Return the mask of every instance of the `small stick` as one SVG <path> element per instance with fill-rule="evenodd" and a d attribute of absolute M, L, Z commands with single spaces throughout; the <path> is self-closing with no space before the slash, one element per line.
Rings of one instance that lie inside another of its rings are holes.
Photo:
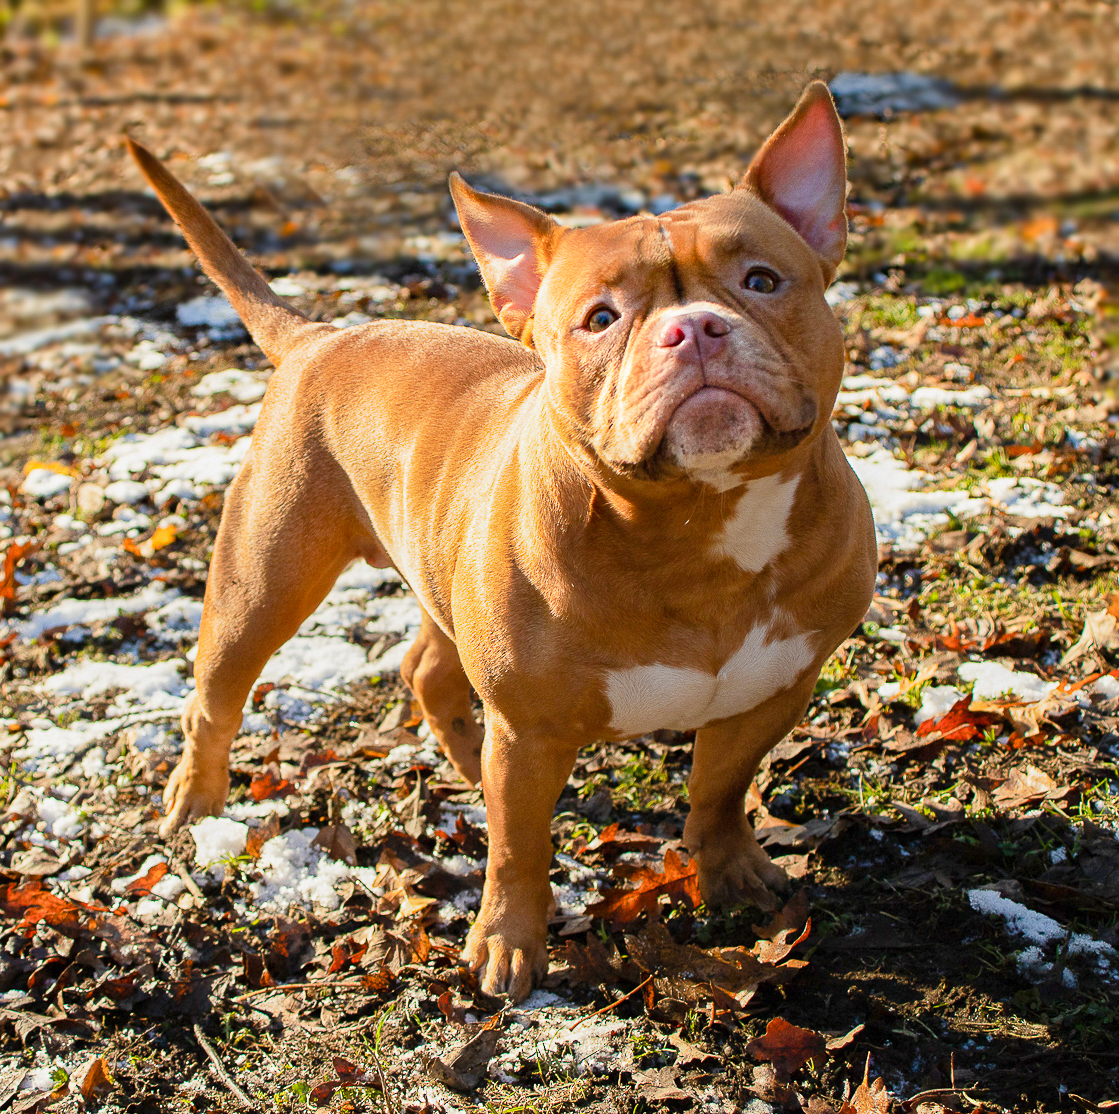
<path fill-rule="evenodd" d="M 228 1073 L 216 1052 L 203 1033 L 199 1023 L 195 1022 L 193 1026 L 194 1035 L 206 1054 L 217 1074 L 226 1087 L 239 1101 L 247 1109 L 256 1110 L 257 1106 L 241 1089 Z"/>
<path fill-rule="evenodd" d="M 590 1020 L 595 1017 L 613 1010 L 624 1001 L 640 991 L 650 982 L 652 981 L 654 976 L 650 975 L 640 984 L 610 1004 L 581 1019 L 569 1027 L 570 1032 L 585 1022 Z"/>
<path fill-rule="evenodd" d="M 233 1001 L 240 1002 L 259 995 L 275 992 L 311 989 L 333 990 L 338 989 L 359 989 L 363 987 L 364 980 L 359 979 L 335 982 L 307 981 L 263 986 L 234 997 Z"/>
<path fill-rule="evenodd" d="M 205 897 L 202 891 L 190 874 L 186 867 L 180 864 L 176 864 L 175 871 L 176 875 L 184 884 L 193 897 L 200 902 L 205 903 Z"/>

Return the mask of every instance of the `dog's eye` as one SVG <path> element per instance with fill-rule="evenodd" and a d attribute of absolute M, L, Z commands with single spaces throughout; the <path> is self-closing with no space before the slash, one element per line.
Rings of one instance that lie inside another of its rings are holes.
<path fill-rule="evenodd" d="M 766 269 L 756 268 L 748 272 L 744 281 L 745 288 L 753 292 L 766 294 L 774 292 L 778 283 L 778 279 L 776 275 Z"/>
<path fill-rule="evenodd" d="M 599 306 L 594 309 L 587 319 L 585 325 L 586 329 L 593 333 L 602 332 L 618 319 L 618 315 L 612 310 L 604 306 Z"/>

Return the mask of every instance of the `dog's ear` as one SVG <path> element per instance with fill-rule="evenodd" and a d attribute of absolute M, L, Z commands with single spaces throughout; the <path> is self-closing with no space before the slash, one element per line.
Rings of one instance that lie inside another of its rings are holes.
<path fill-rule="evenodd" d="M 769 138 L 755 157 L 739 185 L 756 193 L 791 225 L 826 264 L 825 278 L 829 281 L 844 254 L 847 238 L 845 145 L 841 123 L 827 86 L 817 80 L 809 85 L 790 114 Z"/>
<path fill-rule="evenodd" d="M 495 312 L 510 335 L 530 345 L 533 308 L 542 279 L 553 254 L 555 236 L 561 230 L 547 214 L 524 203 L 475 190 L 456 173 L 451 173 L 449 183 L 461 226 L 477 262 Z"/>

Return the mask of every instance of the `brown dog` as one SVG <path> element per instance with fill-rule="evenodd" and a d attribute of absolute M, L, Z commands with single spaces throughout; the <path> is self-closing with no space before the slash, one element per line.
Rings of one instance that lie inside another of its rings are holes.
<path fill-rule="evenodd" d="M 707 902 L 771 904 L 785 877 L 758 846 L 742 805 L 761 759 L 802 717 L 823 662 L 864 616 L 875 578 L 875 544 L 869 505 L 829 423 L 845 360 L 840 329 L 823 296 L 845 249 L 845 155 L 841 128 L 826 87 L 816 83 L 767 142 L 735 190 L 662 214 L 569 231 L 526 204 L 477 192 L 453 175 L 450 188 L 496 313 L 517 342 L 468 328 L 381 321 L 345 331 L 311 323 L 275 295 L 185 189 L 142 147 L 130 145 L 142 171 L 275 367 L 244 466 L 229 490 L 207 585 L 193 692 L 183 716 L 186 749 L 166 788 L 164 837 L 186 822 L 222 811 L 228 791 L 228 756 L 251 686 L 270 655 L 292 636 L 354 558 L 398 569 L 423 604 L 424 624 L 402 670 L 444 752 L 467 781 L 482 782 L 488 811 L 489 857 L 482 905 L 464 948 L 486 991 L 523 998 L 546 969 L 552 811 L 581 747 L 665 728 L 697 729 L 685 837 Z M 484 732 L 471 711 L 472 686 L 484 704 Z"/>

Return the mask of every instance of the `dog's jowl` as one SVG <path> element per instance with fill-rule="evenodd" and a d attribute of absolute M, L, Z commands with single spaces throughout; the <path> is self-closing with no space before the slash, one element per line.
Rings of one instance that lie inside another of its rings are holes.
<path fill-rule="evenodd" d="M 873 590 L 875 547 L 869 506 L 829 423 L 845 357 L 840 329 L 823 296 L 845 249 L 845 155 L 841 128 L 826 87 L 814 83 L 753 161 L 737 189 L 665 213 L 570 230 L 525 204 L 475 191 L 456 175 L 450 183 L 459 216 L 497 313 L 512 339 L 460 327 L 383 320 L 343 331 L 309 321 L 273 293 L 183 187 L 145 149 L 131 145 L 142 170 L 275 368 L 244 466 L 228 493 L 207 585 L 193 692 L 183 715 L 186 749 L 166 788 L 163 833 L 225 807 L 230 746 L 256 676 L 355 559 L 397 568 L 423 605 L 423 624 L 402 668 L 443 751 L 463 777 L 484 786 L 490 854 L 481 909 L 464 948 L 486 991 L 523 998 L 546 970 L 551 816 L 580 748 L 662 728 L 697 729 L 685 837 L 707 902 L 772 904 L 785 878 L 757 844 L 742 803 L 762 757 L 799 721 L 825 659 L 861 620 Z M 484 707 L 484 729 L 472 713 L 472 689 Z"/>

